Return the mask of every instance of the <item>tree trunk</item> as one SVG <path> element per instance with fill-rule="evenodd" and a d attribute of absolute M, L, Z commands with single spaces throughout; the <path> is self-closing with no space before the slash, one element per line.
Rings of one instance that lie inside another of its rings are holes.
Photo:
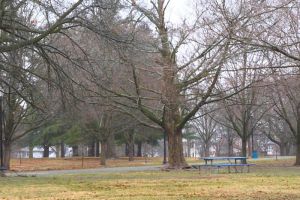
<path fill-rule="evenodd" d="M 44 148 L 43 155 L 44 158 L 48 158 L 49 156 L 49 145 L 43 145 L 43 150 Z"/>
<path fill-rule="evenodd" d="M 299 131 L 297 136 L 296 151 L 296 161 L 295 165 L 300 166 L 300 134 Z"/>
<path fill-rule="evenodd" d="M 3 165 L 6 170 L 10 170 L 10 166 L 11 154 L 11 144 L 9 143 L 4 142 L 4 156 L 3 154 L 4 158 L 3 161 Z"/>
<path fill-rule="evenodd" d="M 72 145 L 72 157 L 76 157 L 79 156 L 79 150 L 78 145 L 74 145 L 73 147 Z"/>
<path fill-rule="evenodd" d="M 247 138 L 242 138 L 242 155 L 243 157 L 247 157 Z M 243 160 L 244 162 L 246 161 L 244 160 Z"/>
<path fill-rule="evenodd" d="M 96 145 L 95 149 L 96 148 L 95 156 L 97 157 L 100 157 L 100 148 L 99 141 L 97 140 L 95 145 Z"/>
<path fill-rule="evenodd" d="M 182 130 L 178 130 L 176 131 L 172 130 L 168 129 L 170 130 L 166 130 L 166 132 L 168 136 L 168 160 L 169 168 L 178 169 L 180 169 L 188 167 L 183 154 L 182 135 Z"/>
<path fill-rule="evenodd" d="M 125 155 L 125 156 L 129 156 L 128 145 L 127 141 L 125 144 L 125 150 L 124 148 L 125 152 L 124 151 Z"/>
<path fill-rule="evenodd" d="M 34 146 L 33 145 L 29 145 L 29 158 L 32 159 L 33 157 L 33 152 Z"/>
<path fill-rule="evenodd" d="M 88 145 L 88 157 L 94 157 L 95 155 L 95 144 L 93 141 L 92 143 Z"/>
<path fill-rule="evenodd" d="M 296 141 L 296 161 L 295 165 L 300 166 L 300 102 L 297 106 L 297 126 Z"/>
<path fill-rule="evenodd" d="M 61 142 L 60 145 L 60 154 L 61 158 L 64 158 L 65 156 L 65 147 L 64 142 Z"/>
<path fill-rule="evenodd" d="M 137 157 L 142 157 L 142 142 L 138 142 L 137 145 Z"/>
<path fill-rule="evenodd" d="M 113 132 L 110 132 L 109 136 L 108 137 L 107 144 L 106 157 L 109 158 L 116 158 L 116 150 L 115 137 Z"/>
<path fill-rule="evenodd" d="M 129 138 L 128 136 L 128 157 L 129 161 L 133 161 L 134 159 L 134 129 L 132 132 L 131 130 L 128 134 Z"/>
<path fill-rule="evenodd" d="M 56 152 L 55 150 L 56 158 L 58 158 L 60 157 L 59 153 L 60 155 L 60 144 L 56 144 L 58 145 L 55 145 L 55 148 Z"/>
<path fill-rule="evenodd" d="M 204 146 L 204 157 L 209 157 L 210 156 L 210 152 L 209 151 L 210 145 L 207 143 L 205 143 Z"/>
<path fill-rule="evenodd" d="M 101 144 L 101 153 L 100 164 L 105 166 L 106 164 L 106 155 L 107 143 L 104 141 L 102 141 Z"/>

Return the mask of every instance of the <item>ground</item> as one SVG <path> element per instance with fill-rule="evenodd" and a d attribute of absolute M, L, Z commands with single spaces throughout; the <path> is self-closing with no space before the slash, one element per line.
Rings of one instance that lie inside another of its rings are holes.
<path fill-rule="evenodd" d="M 11 171 L 26 171 L 47 170 L 53 170 L 76 169 L 81 169 L 94 168 L 105 167 L 100 165 L 100 158 L 90 157 L 77 157 L 73 158 L 49 158 L 27 159 L 11 159 Z M 131 162 L 128 161 L 128 157 L 123 157 L 116 159 L 108 159 L 106 167 L 111 167 L 134 166 L 140 166 L 159 165 L 163 162 L 161 158 L 145 158 L 143 157 L 139 158 L 135 158 L 135 160 Z M 197 161 L 194 159 L 188 159 L 192 162 Z"/>
<path fill-rule="evenodd" d="M 292 166 L 294 159 L 285 159 L 277 161 L 271 160 L 250 161 L 256 163 L 257 167 L 252 167 L 250 173 L 233 173 L 229 174 L 225 171 L 221 171 L 218 175 L 216 171 L 209 172 L 189 171 L 151 171 L 107 173 L 65 175 L 28 177 L 6 177 L 0 178 L 0 199 L 86 199 L 135 199 L 139 200 L 154 199 L 203 199 L 207 200 L 226 199 L 230 200 L 239 199 L 259 199 L 264 200 L 271 199 L 277 200 L 300 199 L 300 168 Z"/>

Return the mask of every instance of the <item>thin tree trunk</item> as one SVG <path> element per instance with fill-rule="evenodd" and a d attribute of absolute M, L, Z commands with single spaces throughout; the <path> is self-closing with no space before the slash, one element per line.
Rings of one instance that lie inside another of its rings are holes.
<path fill-rule="evenodd" d="M 300 166 L 300 134 L 297 135 L 296 151 L 296 161 L 295 165 Z"/>
<path fill-rule="evenodd" d="M 4 142 L 4 158 L 3 163 L 4 161 L 3 166 L 4 166 L 6 170 L 10 170 L 10 166 L 11 154 L 11 144 L 9 143 Z"/>
<path fill-rule="evenodd" d="M 61 158 L 64 158 L 65 156 L 65 147 L 64 142 L 61 142 L 60 145 L 60 154 Z"/>
<path fill-rule="evenodd" d="M 107 147 L 106 154 L 107 158 L 116 158 L 116 150 L 115 137 L 113 132 L 110 132 L 108 138 L 107 143 Z"/>
<path fill-rule="evenodd" d="M 96 151 L 95 155 L 96 157 L 100 157 L 100 148 L 99 141 L 97 140 L 95 145 L 96 145 L 95 149 L 96 147 Z"/>
<path fill-rule="evenodd" d="M 58 158 L 60 157 L 59 153 L 60 155 L 60 144 L 56 144 L 58 145 L 55 145 L 55 148 L 56 152 L 55 150 L 56 158 Z"/>
<path fill-rule="evenodd" d="M 142 157 L 142 142 L 138 142 L 137 145 L 137 157 Z"/>
<path fill-rule="evenodd" d="M 129 136 L 128 139 L 128 157 L 129 161 L 133 161 L 134 159 L 134 130 L 133 130 L 129 132 L 128 135 Z"/>
<path fill-rule="evenodd" d="M 247 139 L 246 138 L 242 138 L 242 155 L 243 157 L 247 157 Z"/>
<path fill-rule="evenodd" d="M 300 102 L 297 106 L 297 126 L 296 141 L 296 161 L 295 165 L 300 166 Z"/>
<path fill-rule="evenodd" d="M 125 146 L 125 150 L 124 148 L 125 153 L 124 151 L 125 156 L 129 156 L 129 150 L 128 152 L 129 147 L 128 149 L 128 143 L 126 141 Z"/>
<path fill-rule="evenodd" d="M 43 150 L 44 148 L 43 155 L 44 158 L 48 158 L 49 156 L 49 145 L 43 145 Z"/>
<path fill-rule="evenodd" d="M 33 152 L 34 146 L 33 145 L 29 145 L 29 158 L 32 159 L 33 157 Z"/>
<path fill-rule="evenodd" d="M 209 151 L 210 145 L 207 143 L 205 143 L 204 146 L 204 155 L 205 157 L 209 157 L 210 153 Z"/>
<path fill-rule="evenodd" d="M 106 155 L 107 143 L 104 141 L 102 141 L 101 144 L 101 153 L 100 164 L 105 166 L 106 164 Z"/>

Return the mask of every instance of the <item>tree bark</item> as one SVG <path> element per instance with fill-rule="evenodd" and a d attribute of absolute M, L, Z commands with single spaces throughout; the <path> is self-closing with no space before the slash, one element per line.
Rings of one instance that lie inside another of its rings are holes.
<path fill-rule="evenodd" d="M 43 145 L 43 150 L 44 148 L 43 155 L 44 158 L 48 158 L 49 156 L 49 145 Z"/>
<path fill-rule="evenodd" d="M 171 130 L 167 130 L 166 132 L 168 136 L 168 164 L 169 164 L 168 168 L 179 169 L 185 168 L 188 167 L 183 154 L 182 135 L 182 130 L 176 130 L 178 131 Z"/>
<path fill-rule="evenodd" d="M 300 166 L 300 101 L 297 106 L 297 126 L 296 141 L 296 162 L 295 164 L 296 166 Z"/>
<path fill-rule="evenodd" d="M 125 152 L 124 151 L 125 156 L 127 156 L 128 158 L 129 154 L 129 150 L 128 152 L 129 146 L 128 148 L 128 143 L 126 141 L 124 150 Z"/>
<path fill-rule="evenodd" d="M 64 158 L 65 156 L 65 147 L 64 142 L 61 142 L 60 145 L 60 154 L 61 158 Z"/>
<path fill-rule="evenodd" d="M 137 145 L 137 157 L 142 157 L 142 142 L 138 142 Z"/>
<path fill-rule="evenodd" d="M 204 157 L 209 157 L 210 153 L 209 151 L 210 145 L 207 143 L 205 143 L 204 146 Z"/>
<path fill-rule="evenodd" d="M 247 157 L 247 138 L 242 138 L 242 155 L 243 157 Z M 245 160 L 243 160 L 244 162 L 245 162 Z M 246 163 L 243 163 L 243 165 L 244 164 Z"/>
<path fill-rule="evenodd" d="M 105 166 L 106 164 L 106 155 L 107 143 L 104 141 L 102 141 L 101 144 L 101 153 L 100 164 Z"/>
<path fill-rule="evenodd" d="M 128 160 L 130 161 L 133 161 L 134 159 L 134 129 L 132 132 L 131 130 L 128 134 L 129 138 L 128 136 L 128 158 L 129 156 Z"/>
<path fill-rule="evenodd" d="M 298 166 L 300 166 L 300 134 L 299 132 L 297 136 L 296 149 L 296 161 L 295 165 Z"/>
<path fill-rule="evenodd" d="M 109 158 L 116 158 L 116 150 L 115 137 L 113 132 L 110 132 L 110 133 L 107 140 L 107 144 L 106 157 Z"/>
<path fill-rule="evenodd" d="M 95 156 L 97 157 L 100 157 L 100 148 L 99 141 L 97 140 L 95 145 L 96 145 L 95 149 L 96 148 Z"/>
<path fill-rule="evenodd" d="M 29 145 L 29 158 L 32 159 L 33 157 L 33 152 L 34 146 L 33 145 Z"/>
<path fill-rule="evenodd" d="M 11 144 L 9 143 L 4 142 L 4 158 L 3 163 L 4 161 L 3 166 L 4 166 L 6 170 L 10 170 L 10 166 L 11 152 Z"/>

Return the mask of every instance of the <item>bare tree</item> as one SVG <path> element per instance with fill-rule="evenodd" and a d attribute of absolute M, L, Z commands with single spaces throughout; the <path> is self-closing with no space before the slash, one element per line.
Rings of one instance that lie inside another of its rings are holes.
<path fill-rule="evenodd" d="M 197 133 L 197 135 L 201 142 L 203 151 L 203 156 L 208 157 L 210 154 L 210 148 L 212 144 L 212 140 L 216 133 L 217 129 L 217 123 L 213 118 L 212 114 L 207 114 L 199 118 L 194 119 L 192 122 L 193 122 L 193 126 Z"/>
<path fill-rule="evenodd" d="M 169 164 L 169 168 L 183 168 L 188 166 L 184 158 L 182 144 L 182 130 L 186 124 L 198 111 L 202 106 L 217 99 L 216 92 L 214 89 L 221 73 L 221 69 L 227 57 L 227 53 L 229 48 L 229 41 L 224 39 L 221 34 L 203 34 L 201 38 L 197 36 L 206 28 L 209 30 L 209 23 L 205 17 L 201 22 L 199 15 L 192 27 L 183 23 L 183 28 L 173 29 L 167 25 L 165 16 L 169 1 L 159 0 L 151 4 L 152 8 L 145 7 L 133 1 L 130 6 L 135 13 L 139 13 L 146 18 L 151 25 L 155 27 L 157 37 L 152 37 L 151 47 L 142 51 L 134 51 L 129 54 L 129 50 L 127 48 L 127 56 L 123 51 L 121 56 L 122 60 L 130 66 L 131 72 L 131 80 L 135 90 L 130 92 L 119 90 L 110 92 L 120 98 L 126 98 L 131 105 L 131 107 L 140 111 L 150 120 L 165 130 L 168 136 Z M 148 72 L 158 74 L 153 81 L 159 77 L 160 88 L 156 88 L 150 87 L 149 81 L 145 83 L 141 77 L 141 71 L 145 69 L 150 63 L 154 63 Z M 178 52 L 186 47 L 186 42 L 193 46 L 194 51 L 191 52 L 179 62 L 179 56 Z M 159 53 L 159 57 L 155 56 L 150 57 L 145 54 L 147 51 Z M 147 62 L 139 60 L 137 56 L 132 57 L 132 55 L 140 55 L 147 59 Z M 137 42 L 130 49 L 137 49 Z M 171 36 L 176 36 L 177 40 L 172 41 Z M 152 106 L 149 106 L 149 101 L 152 101 Z M 223 34 L 231 34 L 226 31 Z M 199 29 L 200 25 L 203 29 Z"/>

